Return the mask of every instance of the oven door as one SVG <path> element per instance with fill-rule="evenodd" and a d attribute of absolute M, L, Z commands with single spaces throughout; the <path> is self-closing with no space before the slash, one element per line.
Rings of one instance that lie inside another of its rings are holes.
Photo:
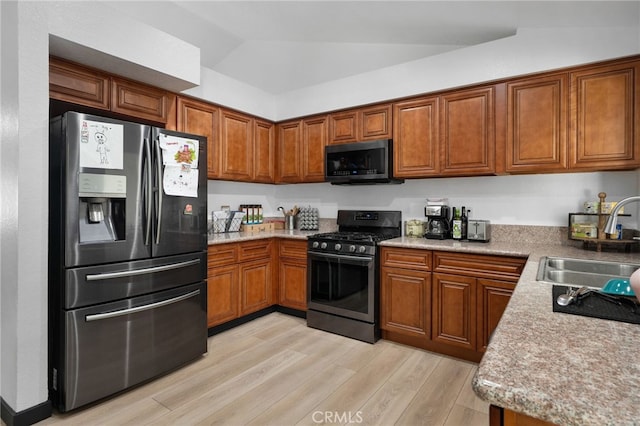
<path fill-rule="evenodd" d="M 376 318 L 376 291 L 375 287 L 376 279 L 375 256 L 356 256 L 313 252 L 308 251 L 308 275 L 307 279 L 308 295 L 308 309 L 374 323 Z"/>

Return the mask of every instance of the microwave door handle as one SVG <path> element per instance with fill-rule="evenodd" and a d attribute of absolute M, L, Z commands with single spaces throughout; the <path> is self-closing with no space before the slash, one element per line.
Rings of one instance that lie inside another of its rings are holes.
<path fill-rule="evenodd" d="M 111 312 L 89 315 L 85 316 L 85 321 L 88 322 L 112 318 L 116 317 L 145 311 L 176 303 L 198 295 L 200 294 L 200 290 L 196 290 L 189 293 L 176 297 L 153 303 L 147 305 L 143 305 L 138 307 L 125 309 Z"/>
<path fill-rule="evenodd" d="M 156 229 L 155 244 L 160 244 L 160 239 L 162 219 L 162 212 L 163 198 L 162 194 L 163 180 L 162 159 L 162 155 L 159 140 L 155 140 L 156 166 L 157 190 L 156 195 L 157 205 L 156 214 Z"/>

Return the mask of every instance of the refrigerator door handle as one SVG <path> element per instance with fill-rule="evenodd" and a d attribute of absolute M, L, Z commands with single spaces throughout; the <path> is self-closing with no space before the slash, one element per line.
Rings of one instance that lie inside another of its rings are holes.
<path fill-rule="evenodd" d="M 84 318 L 86 322 L 96 321 L 136 313 L 161 307 L 179 302 L 198 295 L 200 294 L 200 290 L 196 290 L 184 295 L 149 304 L 117 311 L 88 315 Z"/>
<path fill-rule="evenodd" d="M 156 200 L 157 198 L 156 221 L 156 230 L 155 243 L 158 244 L 160 243 L 160 234 L 162 219 L 162 210 L 163 198 L 162 194 L 163 182 L 162 159 L 162 155 L 159 141 L 157 139 L 155 145 L 156 157 L 157 189 Z"/>
<path fill-rule="evenodd" d="M 145 158 L 142 160 L 145 161 L 143 171 L 144 174 L 143 179 L 143 188 L 145 195 L 144 207 L 146 211 L 145 213 L 147 224 L 146 222 L 144 244 L 149 245 L 152 226 L 152 191 L 153 187 L 151 153 L 150 143 L 148 138 L 144 138 L 144 152 Z"/>
<path fill-rule="evenodd" d="M 128 271 L 113 272 L 109 273 L 91 274 L 85 277 L 86 281 L 95 281 L 141 275 L 178 269 L 189 266 L 195 265 L 200 263 L 200 259 L 198 259 L 188 261 L 153 267 Z"/>

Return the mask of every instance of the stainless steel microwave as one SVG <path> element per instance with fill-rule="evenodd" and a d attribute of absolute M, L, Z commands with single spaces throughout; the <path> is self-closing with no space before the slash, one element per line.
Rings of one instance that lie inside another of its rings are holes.
<path fill-rule="evenodd" d="M 335 184 L 366 184 L 389 183 L 401 183 L 405 180 L 393 178 L 393 141 L 389 139 L 378 140 L 327 146 L 325 150 L 325 181 Z"/>

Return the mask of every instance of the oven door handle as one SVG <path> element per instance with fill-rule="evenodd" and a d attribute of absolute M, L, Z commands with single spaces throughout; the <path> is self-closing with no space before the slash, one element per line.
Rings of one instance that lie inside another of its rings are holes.
<path fill-rule="evenodd" d="M 308 254 L 313 256 L 322 258 L 322 257 L 335 259 L 352 260 L 363 262 L 369 262 L 373 260 L 373 257 L 365 256 L 356 256 L 344 255 L 340 255 L 329 253 L 323 253 L 309 252 Z"/>
<path fill-rule="evenodd" d="M 196 290 L 189 293 L 169 299 L 150 304 L 122 310 L 104 313 L 89 315 L 84 319 L 88 322 L 112 318 L 158 308 L 164 306 L 172 304 L 191 298 L 200 294 L 200 290 Z"/>

